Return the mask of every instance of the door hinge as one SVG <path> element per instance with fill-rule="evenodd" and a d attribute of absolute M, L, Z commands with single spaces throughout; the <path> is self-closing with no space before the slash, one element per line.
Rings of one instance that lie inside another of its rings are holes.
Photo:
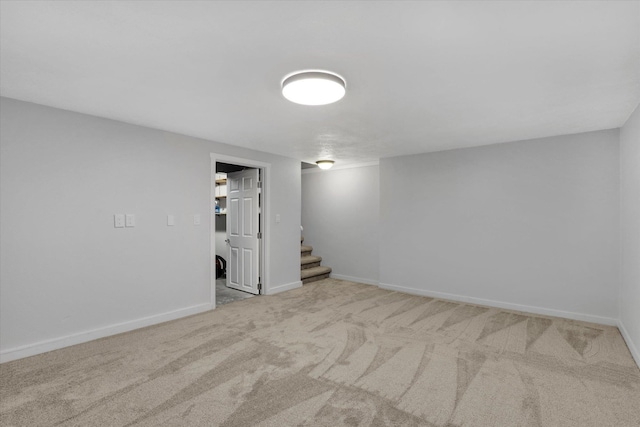
<path fill-rule="evenodd" d="M 257 188 L 262 188 L 262 183 L 263 182 L 259 181 L 257 183 Z"/>
<path fill-rule="evenodd" d="M 257 234 L 257 238 L 260 239 L 262 239 L 262 232 L 258 232 Z"/>
<path fill-rule="evenodd" d="M 262 284 L 259 282 L 258 281 L 257 288 L 259 292 L 260 294 L 262 290 Z"/>

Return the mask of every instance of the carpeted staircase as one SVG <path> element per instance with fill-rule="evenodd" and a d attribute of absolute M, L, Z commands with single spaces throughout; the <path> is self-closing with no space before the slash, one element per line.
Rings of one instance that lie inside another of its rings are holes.
<path fill-rule="evenodd" d="M 310 246 L 303 245 L 304 239 L 305 238 L 301 237 L 301 279 L 304 285 L 313 282 L 324 279 L 329 278 L 331 271 L 331 267 L 321 266 L 322 257 L 311 255 L 313 248 Z"/>

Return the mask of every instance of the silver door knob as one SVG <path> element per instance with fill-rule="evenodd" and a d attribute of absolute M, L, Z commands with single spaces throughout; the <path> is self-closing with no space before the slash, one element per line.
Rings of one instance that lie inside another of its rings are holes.
<path fill-rule="evenodd" d="M 230 244 L 230 240 L 229 239 L 225 239 L 225 243 Z"/>

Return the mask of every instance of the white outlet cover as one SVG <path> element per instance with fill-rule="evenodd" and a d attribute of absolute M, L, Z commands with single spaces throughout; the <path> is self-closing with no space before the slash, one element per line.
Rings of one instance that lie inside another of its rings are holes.
<path fill-rule="evenodd" d="M 175 224 L 175 219 L 174 215 L 167 215 L 167 226 L 174 226 Z"/>
<path fill-rule="evenodd" d="M 193 219 L 193 221 L 194 225 L 199 226 L 201 223 L 201 218 L 200 214 L 194 214 Z"/>
<path fill-rule="evenodd" d="M 133 214 L 126 214 L 125 217 L 125 226 L 128 227 L 135 227 L 135 215 Z"/>
<path fill-rule="evenodd" d="M 114 227 L 117 228 L 124 228 L 125 226 L 125 215 L 123 214 L 114 214 Z"/>

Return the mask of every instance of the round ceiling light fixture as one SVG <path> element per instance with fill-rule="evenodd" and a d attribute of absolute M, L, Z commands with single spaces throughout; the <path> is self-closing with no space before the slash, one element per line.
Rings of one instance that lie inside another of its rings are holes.
<path fill-rule="evenodd" d="M 331 168 L 334 164 L 334 161 L 332 160 L 320 160 L 316 162 L 316 163 L 320 169 L 326 170 Z"/>
<path fill-rule="evenodd" d="M 282 92 L 284 97 L 292 102 L 304 105 L 324 105 L 336 102 L 344 97 L 346 90 L 346 83 L 344 79 L 338 75 L 332 72 L 317 70 L 309 70 L 307 71 L 300 71 L 287 75 L 282 82 Z"/>

